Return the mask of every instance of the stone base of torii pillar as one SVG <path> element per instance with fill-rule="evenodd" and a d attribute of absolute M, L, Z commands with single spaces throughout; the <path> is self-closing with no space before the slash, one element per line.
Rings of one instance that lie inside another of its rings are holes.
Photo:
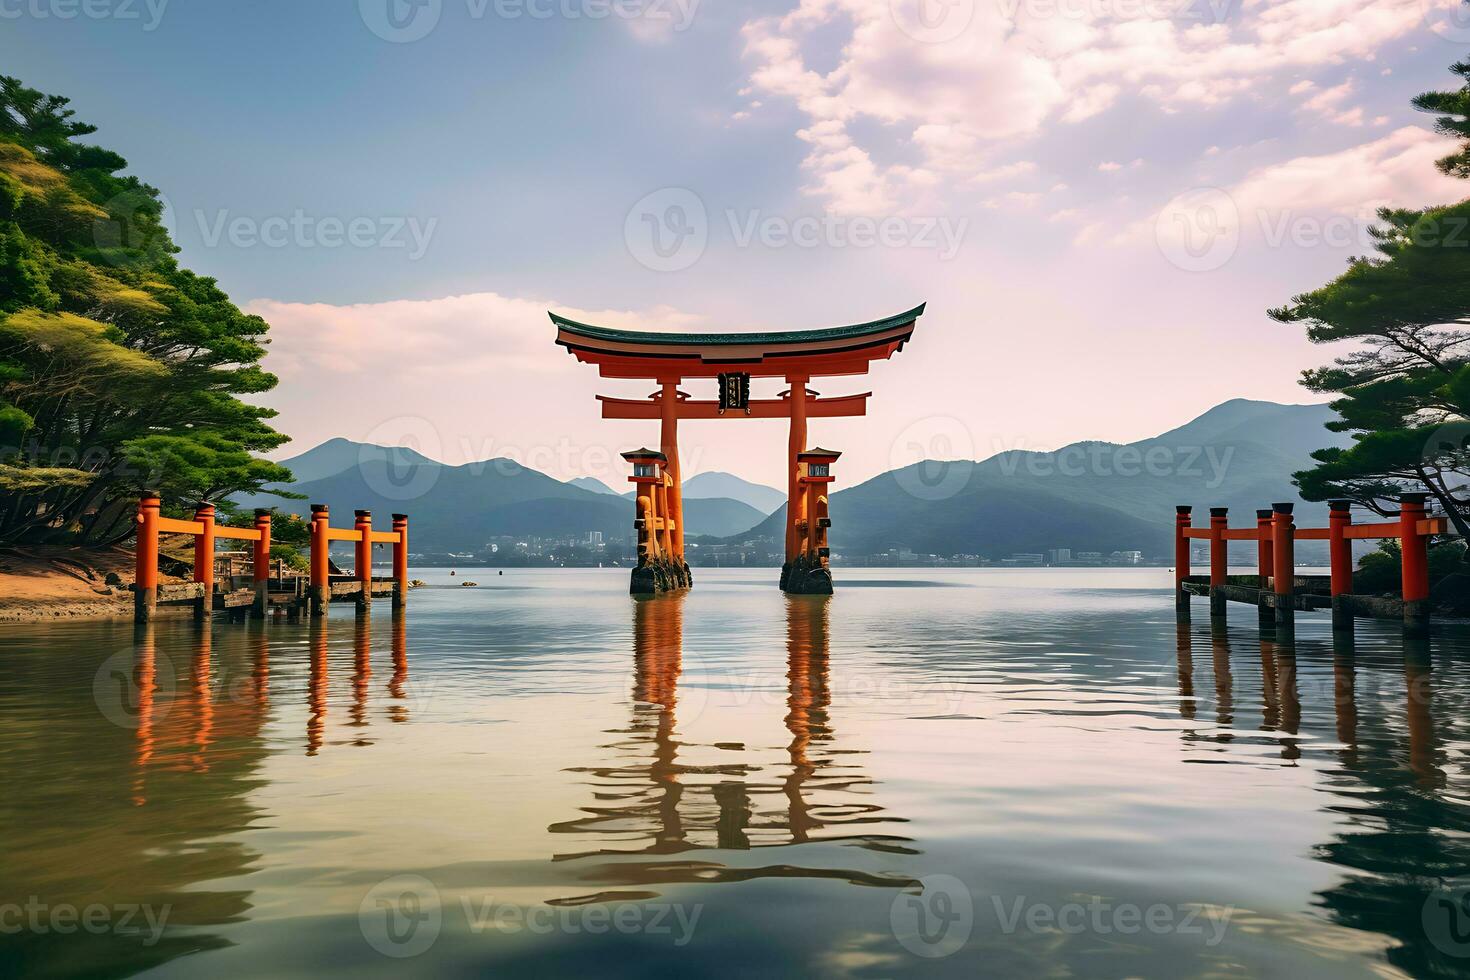
<path fill-rule="evenodd" d="M 642 562 L 632 570 L 630 581 L 630 594 L 641 595 L 662 593 L 692 586 L 692 573 L 687 563 L 679 559 L 656 558 Z"/>
<path fill-rule="evenodd" d="M 782 568 L 780 583 L 781 591 L 791 594 L 833 595 L 833 582 L 830 569 L 819 560 L 809 555 L 801 555 L 792 561 L 785 563 Z"/>

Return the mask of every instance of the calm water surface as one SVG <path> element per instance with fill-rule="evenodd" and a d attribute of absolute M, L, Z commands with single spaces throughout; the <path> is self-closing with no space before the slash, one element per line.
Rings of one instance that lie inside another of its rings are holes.
<path fill-rule="evenodd" d="M 1192 625 L 1176 625 L 1164 570 L 842 570 L 833 599 L 785 599 L 771 570 L 700 570 L 691 594 L 633 601 L 623 571 L 427 571 L 404 619 L 337 606 L 325 624 L 156 623 L 3 627 L 0 696 L 0 971 L 40 975 L 644 975 L 651 971 L 838 976 L 1362 976 L 1452 974 L 1470 969 L 1470 785 L 1470 638 L 1451 631 L 1408 645 L 1394 625 L 1361 625 L 1355 644 L 1334 643 L 1321 617 L 1304 617 L 1292 642 L 1257 630 L 1253 608 L 1232 607 L 1229 628 L 1212 628 L 1201 601 Z"/>

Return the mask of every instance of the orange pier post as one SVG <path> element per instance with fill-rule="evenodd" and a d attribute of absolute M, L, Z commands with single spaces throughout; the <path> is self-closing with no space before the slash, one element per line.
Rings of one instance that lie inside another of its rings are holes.
<path fill-rule="evenodd" d="M 394 586 L 392 608 L 396 611 L 406 608 L 409 583 L 407 568 L 408 526 L 408 515 L 394 513 L 392 517 L 392 529 L 397 538 L 393 544 L 393 568 Z"/>
<path fill-rule="evenodd" d="M 329 516 L 328 505 L 314 503 L 311 507 L 310 549 L 310 571 L 308 589 L 308 600 L 311 616 L 317 618 L 328 616 L 330 601 Z"/>
<path fill-rule="evenodd" d="M 201 530 L 195 537 L 195 553 L 193 581 L 203 586 L 203 594 L 195 602 L 195 619 L 202 622 L 211 618 L 213 609 L 215 533 L 216 510 L 212 504 L 202 502 L 196 506 L 193 520 L 201 526 Z"/>
<path fill-rule="evenodd" d="M 265 618 L 269 613 L 269 593 L 271 530 L 271 512 L 267 509 L 255 509 L 255 528 L 260 536 L 254 541 L 253 554 L 253 582 L 255 597 L 252 607 L 252 615 L 257 618 Z"/>
<path fill-rule="evenodd" d="M 1425 503 L 1428 495 L 1423 493 L 1404 493 L 1400 499 L 1400 541 L 1402 557 L 1402 588 L 1404 629 L 1413 634 L 1427 633 L 1429 626 L 1429 614 L 1428 535 L 1421 533 L 1419 525 L 1426 517 Z"/>
<path fill-rule="evenodd" d="M 1274 574 L 1273 519 L 1273 512 L 1270 508 L 1256 509 L 1257 530 L 1258 589 L 1260 594 L 1264 595 Z M 1274 612 L 1272 607 L 1264 603 L 1258 603 L 1258 625 L 1269 626 L 1274 624 Z"/>
<path fill-rule="evenodd" d="M 1273 518 L 1273 582 L 1275 601 L 1275 622 L 1278 628 L 1289 629 L 1294 628 L 1294 528 L 1292 514 L 1295 505 L 1288 502 L 1272 504 Z"/>
<path fill-rule="evenodd" d="M 1224 589 L 1227 583 L 1228 563 L 1228 546 L 1225 536 L 1228 526 L 1228 507 L 1210 507 L 1210 614 L 1212 618 L 1222 618 L 1226 616 L 1226 606 L 1227 602 Z"/>
<path fill-rule="evenodd" d="M 1350 500 L 1331 500 L 1329 504 L 1329 525 L 1328 530 L 1332 629 L 1336 632 L 1351 632 L 1353 628 L 1353 568 L 1351 544 L 1347 537 L 1348 529 L 1351 524 Z"/>
<path fill-rule="evenodd" d="M 371 565 L 372 531 L 371 511 L 365 510 L 356 510 L 354 530 L 359 536 L 355 543 L 354 575 L 360 587 L 356 602 L 359 613 L 367 612 L 371 604 Z"/>
<path fill-rule="evenodd" d="M 158 494 L 149 492 L 141 496 L 136 520 L 138 525 L 135 561 L 135 621 L 141 623 L 151 622 L 156 615 L 158 580 L 159 527 L 161 501 Z"/>
<path fill-rule="evenodd" d="M 1190 542 L 1186 532 L 1192 525 L 1192 507 L 1188 505 L 1176 505 L 1175 544 L 1175 587 L 1176 613 L 1181 618 L 1188 618 L 1190 613 L 1190 597 L 1185 588 L 1185 581 L 1191 574 Z"/>

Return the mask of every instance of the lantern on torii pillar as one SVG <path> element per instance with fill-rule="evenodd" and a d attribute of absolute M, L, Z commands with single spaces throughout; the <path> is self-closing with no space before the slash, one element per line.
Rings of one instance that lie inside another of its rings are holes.
<path fill-rule="evenodd" d="M 677 555 L 678 508 L 671 503 L 670 496 L 673 480 L 667 471 L 668 457 L 660 451 L 641 448 L 620 454 L 634 469 L 628 480 L 635 485 L 636 506 L 634 527 L 637 538 L 637 560 L 629 590 L 639 594 L 689 586 L 687 566 Z"/>
<path fill-rule="evenodd" d="M 797 507 L 791 521 L 796 539 L 796 557 L 784 568 L 781 586 L 786 592 L 804 594 L 829 594 L 833 591 L 830 567 L 828 485 L 834 481 L 830 466 L 841 456 L 840 452 L 817 447 L 797 454 L 799 492 L 795 500 Z"/>

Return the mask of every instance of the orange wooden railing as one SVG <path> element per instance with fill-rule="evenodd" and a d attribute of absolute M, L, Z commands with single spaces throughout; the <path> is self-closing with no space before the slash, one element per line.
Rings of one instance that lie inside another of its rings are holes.
<path fill-rule="evenodd" d="M 203 587 L 190 597 L 200 618 L 208 617 L 212 609 L 215 581 L 214 556 L 216 540 L 252 541 L 253 614 L 263 617 L 269 610 L 271 511 L 257 508 L 253 528 L 217 525 L 214 505 L 200 503 L 191 521 L 161 516 L 161 499 L 155 494 L 145 494 L 139 499 L 135 578 L 135 620 L 149 622 L 156 613 L 159 591 L 159 540 L 161 534 L 189 534 L 195 537 L 194 583 Z M 394 513 L 392 532 L 372 532 L 370 511 L 356 511 L 357 523 L 351 531 L 330 528 L 327 505 L 312 505 L 309 604 L 314 615 L 324 615 L 331 597 L 328 549 L 332 540 L 350 540 L 357 543 L 354 579 L 361 584 L 358 601 L 365 606 L 371 601 L 371 548 L 374 543 L 392 543 L 394 547 L 393 570 L 393 608 L 404 608 L 408 588 L 407 561 L 408 516 Z"/>
<path fill-rule="evenodd" d="M 1294 543 L 1299 540 L 1327 540 L 1329 547 L 1330 583 L 1334 628 L 1350 628 L 1352 619 L 1353 569 L 1351 541 L 1398 538 L 1402 554 L 1402 596 L 1405 627 L 1416 631 L 1427 628 L 1429 612 L 1428 538 L 1451 531 L 1446 518 L 1426 516 L 1427 494 L 1409 493 L 1401 495 L 1398 520 L 1369 524 L 1353 524 L 1349 500 L 1330 500 L 1329 525 L 1325 528 L 1298 528 L 1293 524 L 1292 503 L 1275 503 L 1270 510 L 1257 510 L 1255 527 L 1229 528 L 1227 508 L 1211 507 L 1209 527 L 1194 527 L 1189 506 L 1176 506 L 1175 549 L 1176 607 L 1187 612 L 1189 598 L 1183 584 L 1190 575 L 1190 539 L 1210 541 L 1210 604 L 1212 616 L 1224 616 L 1228 541 L 1255 540 L 1258 546 L 1258 572 L 1262 592 L 1270 585 L 1274 600 L 1261 603 L 1261 618 L 1289 626 L 1294 621 Z"/>

